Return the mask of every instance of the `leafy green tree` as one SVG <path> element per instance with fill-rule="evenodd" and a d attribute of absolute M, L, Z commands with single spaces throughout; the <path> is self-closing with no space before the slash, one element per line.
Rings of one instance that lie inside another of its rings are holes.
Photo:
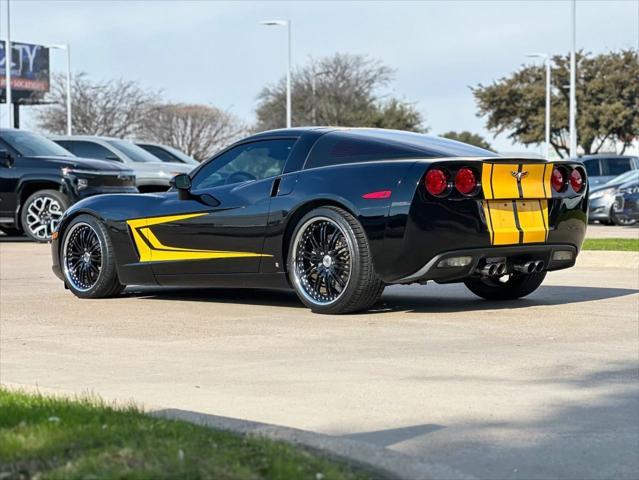
<path fill-rule="evenodd" d="M 294 71 L 292 75 L 292 124 L 297 125 L 323 125 L 390 128 L 426 132 L 422 115 L 413 104 L 393 97 L 386 97 L 381 93 L 390 85 L 393 75 L 393 70 L 378 61 L 363 55 L 339 54 L 314 60 Z M 286 87 L 285 80 L 282 79 L 274 85 L 267 85 L 258 96 L 257 117 L 258 121 L 257 128 L 261 130 L 285 127 Z"/>
<path fill-rule="evenodd" d="M 486 149 L 491 149 L 491 145 L 480 135 L 472 133 L 468 131 L 463 131 L 459 132 L 455 131 L 450 131 L 441 135 L 442 137 L 458 141 Z"/>
<path fill-rule="evenodd" d="M 622 147 L 622 153 L 639 135 L 639 61 L 637 52 L 629 49 L 594 56 L 581 52 L 577 54 L 576 87 L 578 144 L 585 154 L 597 153 L 609 142 L 619 143 Z M 478 116 L 487 116 L 487 128 L 497 134 L 508 132 L 508 138 L 526 145 L 543 143 L 545 134 L 545 67 L 540 65 L 526 65 L 515 72 L 488 85 L 480 84 L 472 89 L 478 106 Z M 570 68 L 569 56 L 556 55 L 552 58 L 551 131 L 551 144 L 559 156 L 563 157 L 569 155 L 569 88 Z"/>

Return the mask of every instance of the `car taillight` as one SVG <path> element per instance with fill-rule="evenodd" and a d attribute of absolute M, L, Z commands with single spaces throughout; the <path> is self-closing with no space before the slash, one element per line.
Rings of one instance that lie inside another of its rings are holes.
<path fill-rule="evenodd" d="M 579 168 L 574 168 L 571 173 L 569 179 L 571 186 L 576 193 L 578 193 L 583 189 L 584 185 L 584 181 L 583 176 Z"/>
<path fill-rule="evenodd" d="M 564 188 L 564 179 L 565 179 L 563 171 L 559 167 L 555 167 L 552 173 L 551 181 L 552 187 L 556 192 L 561 192 Z"/>
<path fill-rule="evenodd" d="M 443 194 L 447 190 L 448 186 L 448 177 L 447 173 L 443 170 L 438 168 L 434 168 L 428 171 L 424 179 L 426 190 L 432 195 L 437 196 Z"/>
<path fill-rule="evenodd" d="M 469 195 L 473 193 L 476 189 L 477 185 L 477 179 L 475 173 L 471 168 L 464 167 L 459 169 L 455 177 L 455 187 L 461 194 L 465 195 Z"/>

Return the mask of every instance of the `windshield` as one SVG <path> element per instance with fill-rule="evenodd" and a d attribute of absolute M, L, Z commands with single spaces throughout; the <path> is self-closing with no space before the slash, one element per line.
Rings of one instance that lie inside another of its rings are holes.
<path fill-rule="evenodd" d="M 133 161 L 135 162 L 150 163 L 157 163 L 161 162 L 159 159 L 140 147 L 126 140 L 107 140 L 105 141 L 119 150 Z"/>
<path fill-rule="evenodd" d="M 2 131 L 2 139 L 14 149 L 22 156 L 58 156 L 73 157 L 73 154 L 59 145 L 43 136 L 31 132 L 14 130 Z"/>

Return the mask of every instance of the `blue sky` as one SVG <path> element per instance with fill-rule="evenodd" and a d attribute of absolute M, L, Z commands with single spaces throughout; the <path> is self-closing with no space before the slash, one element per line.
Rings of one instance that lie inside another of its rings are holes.
<path fill-rule="evenodd" d="M 292 2 L 134 1 L 102 1 L 12 0 L 12 39 L 33 43 L 71 43 L 74 72 L 83 71 L 96 78 L 124 78 L 138 80 L 142 85 L 163 91 L 169 100 L 210 104 L 229 110 L 246 121 L 253 121 L 257 94 L 265 83 L 276 81 L 286 71 L 285 29 L 259 26 L 260 19 L 291 19 L 293 27 L 293 63 L 299 64 L 310 58 L 341 52 L 369 54 L 397 70 L 390 93 L 414 102 L 423 114 L 432 134 L 464 129 L 485 135 L 498 149 L 512 151 L 522 149 L 503 136 L 494 139 L 484 128 L 484 120 L 475 116 L 476 108 L 469 86 L 492 81 L 506 75 L 528 60 L 525 55 L 530 52 L 567 53 L 570 47 L 570 1 L 376 2 Z M 581 0 L 577 4 L 577 47 L 595 53 L 624 48 L 639 48 L 639 2 L 635 0 L 598 2 Z M 63 52 L 52 52 L 52 68 L 61 71 L 65 68 Z M 0 36 L 4 37 L 4 0 L 2 4 L 2 25 Z M 27 126 L 34 126 L 26 114 Z"/>

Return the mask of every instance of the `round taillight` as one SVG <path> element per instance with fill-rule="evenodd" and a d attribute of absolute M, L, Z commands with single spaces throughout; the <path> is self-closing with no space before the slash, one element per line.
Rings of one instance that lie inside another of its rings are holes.
<path fill-rule="evenodd" d="M 425 180 L 425 186 L 428 192 L 432 195 L 437 196 L 443 194 L 447 190 L 448 186 L 448 176 L 444 170 L 437 168 L 433 168 L 426 173 Z"/>
<path fill-rule="evenodd" d="M 473 193 L 476 189 L 477 185 L 477 179 L 475 173 L 471 168 L 464 167 L 459 169 L 455 177 L 455 186 L 458 191 L 464 195 L 469 195 Z"/>
<path fill-rule="evenodd" d="M 565 179 L 562 169 L 555 167 L 552 173 L 551 181 L 552 187 L 556 192 L 560 192 L 564 189 Z"/>
<path fill-rule="evenodd" d="M 583 189 L 584 185 L 584 181 L 583 176 L 579 168 L 574 168 L 570 174 L 569 180 L 572 188 L 577 194 Z"/>

